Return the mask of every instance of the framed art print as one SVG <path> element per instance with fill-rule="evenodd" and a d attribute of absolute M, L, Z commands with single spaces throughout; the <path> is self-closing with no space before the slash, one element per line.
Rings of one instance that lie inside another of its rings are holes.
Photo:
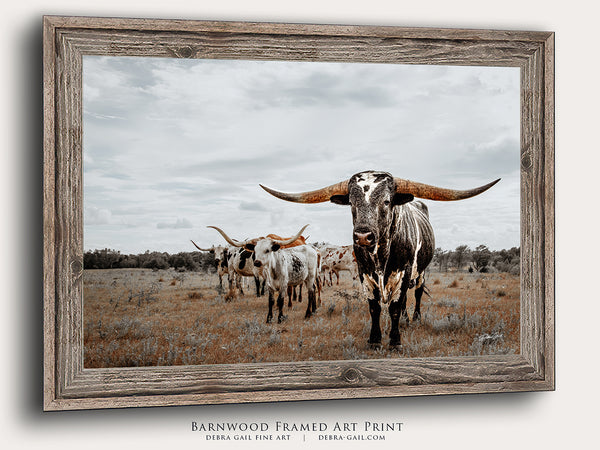
<path fill-rule="evenodd" d="M 51 410 L 549 390 L 554 390 L 554 33 L 544 32 L 66 17 L 44 17 L 44 409 Z"/>

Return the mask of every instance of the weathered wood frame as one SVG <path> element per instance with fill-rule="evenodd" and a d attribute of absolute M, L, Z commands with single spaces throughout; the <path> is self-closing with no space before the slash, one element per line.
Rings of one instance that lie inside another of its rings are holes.
<path fill-rule="evenodd" d="M 545 390 L 554 390 L 554 33 L 534 32 L 353 26 L 344 26 L 68 17 L 44 17 L 44 410 L 330 399 Z M 90 54 L 192 58 L 255 59 L 503 66 L 520 67 L 521 83 L 521 354 L 504 356 L 351 361 L 94 369 L 83 368 L 82 296 L 83 248 L 82 189 L 82 56 Z"/>

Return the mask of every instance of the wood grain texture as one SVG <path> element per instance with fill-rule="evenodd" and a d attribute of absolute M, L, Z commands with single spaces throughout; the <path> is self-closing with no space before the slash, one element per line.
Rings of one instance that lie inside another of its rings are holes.
<path fill-rule="evenodd" d="M 554 249 L 555 243 L 555 180 L 554 176 L 555 156 L 555 141 L 554 137 L 555 123 L 554 78 L 554 66 L 555 56 L 554 35 L 552 34 L 545 39 L 544 46 L 545 53 L 544 58 L 544 120 L 542 126 L 544 137 L 544 147 L 543 151 L 545 155 L 544 178 L 544 230 L 545 234 L 544 244 L 545 291 L 543 297 L 545 312 L 543 324 L 545 328 L 543 333 L 546 337 L 545 355 L 545 376 L 549 383 L 554 387 L 555 379 L 555 255 Z"/>
<path fill-rule="evenodd" d="M 43 258 L 44 333 L 44 407 L 48 408 L 57 397 L 55 388 L 56 384 L 56 349 L 55 334 L 56 327 L 55 316 L 55 266 L 56 256 L 55 251 L 54 220 L 56 213 L 54 206 L 55 194 L 55 113 L 55 49 L 54 44 L 55 40 L 54 27 L 45 19 L 43 33 L 43 78 L 44 126 L 43 130 L 44 142 L 43 183 L 43 225 L 44 235 Z"/>
<path fill-rule="evenodd" d="M 543 379 L 522 356 L 493 357 L 449 358 L 434 358 L 402 360 L 308 362 L 269 364 L 256 364 L 114 369 L 86 369 L 73 380 L 68 390 L 63 393 L 65 398 L 101 397 L 122 395 L 146 395 L 194 393 L 221 394 L 252 391 L 297 391 L 313 389 L 336 389 L 393 386 L 423 386 L 435 384 L 447 385 L 518 381 L 539 381 Z M 473 371 L 474 364 L 478 370 Z"/>
<path fill-rule="evenodd" d="M 552 32 L 532 32 L 352 26 L 61 17 L 44 17 L 44 350 L 44 406 L 45 410 L 275 401 L 538 390 L 554 389 L 554 48 Z M 521 354 L 514 356 L 348 361 L 104 369 L 83 369 L 82 304 L 83 239 L 82 144 L 82 61 L 85 55 L 144 56 L 175 58 L 210 58 L 506 66 L 521 68 Z"/>

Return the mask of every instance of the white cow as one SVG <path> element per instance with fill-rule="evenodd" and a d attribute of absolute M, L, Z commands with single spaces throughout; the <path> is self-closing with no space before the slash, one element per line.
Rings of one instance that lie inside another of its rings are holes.
<path fill-rule="evenodd" d="M 280 240 L 269 238 L 261 238 L 254 244 L 250 243 L 245 245 L 247 249 L 254 252 L 254 266 L 262 268 L 262 273 L 265 278 L 266 284 L 269 291 L 269 298 L 267 322 L 272 321 L 275 292 L 277 293 L 278 323 L 285 319 L 282 311 L 284 298 L 289 286 L 298 286 L 304 284 L 308 293 L 308 303 L 305 318 L 309 318 L 316 309 L 316 298 L 317 272 L 319 264 L 319 253 L 312 245 L 303 245 L 287 248 L 282 248 L 297 239 L 308 225 L 305 225 L 296 235 L 286 240 Z"/>

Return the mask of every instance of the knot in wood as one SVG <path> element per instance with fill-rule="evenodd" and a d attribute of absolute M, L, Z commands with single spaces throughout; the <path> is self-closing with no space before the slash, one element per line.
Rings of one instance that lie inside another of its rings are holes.
<path fill-rule="evenodd" d="M 78 258 L 76 258 L 72 260 L 70 264 L 71 272 L 73 276 L 77 277 L 81 275 L 83 269 L 83 265 L 82 261 Z"/>
<path fill-rule="evenodd" d="M 353 383 L 358 382 L 360 378 L 360 373 L 357 369 L 353 368 L 346 368 L 342 373 L 342 377 L 346 382 Z"/>
<path fill-rule="evenodd" d="M 531 152 L 528 150 L 521 155 L 521 166 L 523 170 L 528 171 L 532 168 L 533 163 L 531 155 Z"/>
<path fill-rule="evenodd" d="M 185 46 L 184 47 L 180 47 L 176 52 L 179 57 L 182 58 L 191 58 L 194 54 L 195 53 L 191 46 Z"/>

